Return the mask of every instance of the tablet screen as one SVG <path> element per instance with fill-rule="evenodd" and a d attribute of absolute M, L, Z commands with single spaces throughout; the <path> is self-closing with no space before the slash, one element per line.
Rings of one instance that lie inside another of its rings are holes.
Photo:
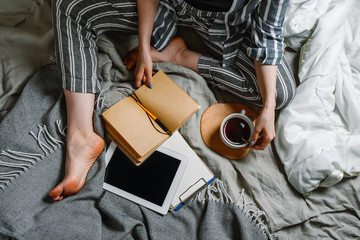
<path fill-rule="evenodd" d="M 162 206 L 175 176 L 180 165 L 181 161 L 160 151 L 156 151 L 145 161 L 141 165 L 137 166 L 118 148 L 116 148 L 107 166 L 105 178 L 104 182 L 147 201 L 159 206 Z"/>

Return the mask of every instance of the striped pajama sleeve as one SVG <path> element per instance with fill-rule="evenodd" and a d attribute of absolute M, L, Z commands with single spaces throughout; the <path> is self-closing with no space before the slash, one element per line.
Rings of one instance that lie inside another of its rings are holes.
<path fill-rule="evenodd" d="M 251 25 L 252 31 L 252 37 L 253 37 L 251 46 L 248 49 L 248 55 L 252 58 L 264 64 L 275 65 L 279 65 L 282 58 L 283 45 L 282 30 L 283 23 L 285 14 L 289 1 L 285 0 L 262 0 L 254 12 L 253 20 Z"/>

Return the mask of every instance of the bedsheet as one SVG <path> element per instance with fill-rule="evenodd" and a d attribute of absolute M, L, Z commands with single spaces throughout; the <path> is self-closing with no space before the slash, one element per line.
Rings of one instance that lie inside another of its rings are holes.
<path fill-rule="evenodd" d="M 360 181 L 359 177 L 347 179 L 330 188 L 323 188 L 319 189 L 306 198 L 296 190 L 288 180 L 284 167 L 277 154 L 277 149 L 272 144 L 263 151 L 252 151 L 242 160 L 230 160 L 220 156 L 207 148 L 201 139 L 199 125 L 202 112 L 210 105 L 219 102 L 244 102 L 218 89 L 210 89 L 204 80 L 197 74 L 187 69 L 169 64 L 155 64 L 154 68 L 161 69 L 174 79 L 192 96 L 202 105 L 202 109 L 181 128 L 181 132 L 186 140 L 223 183 L 234 202 L 241 206 L 247 205 L 247 210 L 256 221 L 264 222 L 274 237 L 280 239 L 353 239 L 360 236 L 360 194 L 358 188 Z M 4 39 L 14 32 L 20 32 L 12 37 L 13 41 L 5 41 L 1 42 L 2 49 L 14 47 L 13 42 L 18 42 L 16 51 L 23 54 L 13 54 L 13 50 L 6 55 L 0 55 L 1 64 L 8 63 L 6 68 L 7 74 L 0 73 L 0 82 L 2 87 L 11 82 L 21 82 L 24 86 L 37 69 L 49 62 L 53 47 L 52 32 L 45 28 L 39 28 L 41 38 L 28 34 L 26 38 L 20 37 L 25 34 L 36 30 L 38 25 L 50 26 L 50 1 L 32 0 L 0 0 L 1 19 L 7 21 L 2 21 L 0 27 L 1 34 L 0 38 Z M 99 50 L 98 56 L 101 72 L 104 79 L 104 103 L 109 106 L 127 94 L 122 86 L 132 86 L 133 80 L 133 72 L 127 71 L 121 60 L 128 50 L 137 44 L 134 38 L 115 33 L 110 33 L 101 36 L 98 42 Z M 289 17 L 294 16 L 302 16 L 303 20 L 297 27 L 303 29 L 296 34 L 286 31 L 286 43 L 294 49 L 292 62 L 298 58 L 299 53 L 309 36 L 319 13 L 328 7 L 317 8 L 312 11 L 308 11 L 309 17 L 305 18 L 307 10 L 302 11 L 299 5 L 305 8 L 315 4 L 319 7 L 321 3 L 326 5 L 326 1 L 304 1 L 302 6 L 299 1 L 293 1 L 295 5 L 290 5 Z M 121 205 L 121 200 L 107 194 L 101 197 L 105 202 L 98 201 L 99 194 L 89 180 L 84 189 L 84 195 L 80 194 L 66 200 L 56 207 L 67 209 L 68 204 L 93 206 L 98 202 L 105 213 L 114 206 L 104 204 L 116 201 Z M 40 185 L 40 189 L 35 189 L 31 196 L 35 196 L 41 192 L 45 196 L 47 189 L 51 188 L 61 177 L 61 169 L 64 163 L 60 161 L 52 161 L 51 157 L 47 165 L 42 165 L 47 172 L 52 165 L 52 177 Z M 13 91 L 11 99 L 6 95 L 1 95 L 0 100 L 8 102 L 0 110 L 10 109 L 16 101 L 17 97 L 21 92 L 22 87 L 15 89 L 10 85 L 9 90 Z M 33 179 L 28 178 L 29 183 L 13 191 L 18 206 L 26 212 L 29 211 L 20 189 L 30 187 Z M 184 37 L 190 36 L 189 45 L 199 45 L 195 36 L 191 36 L 191 31 L 185 31 Z M 118 212 L 106 219 L 109 226 L 117 221 L 117 217 L 122 215 Z M 20 16 L 29 16 L 13 25 L 4 25 L 9 19 L 18 19 Z M 16 224 L 21 227 L 24 222 L 31 223 L 42 216 L 24 219 Z M 39 46 L 38 40 L 47 39 L 46 43 L 32 50 L 31 46 Z M 194 81 L 199 83 L 195 87 L 181 81 Z M 3 3 L 11 4 L 12 8 L 5 9 Z M 38 22 L 26 25 L 32 19 L 38 19 Z M 110 232 L 105 229 L 103 239 L 107 237 Z M 56 217 L 56 221 L 63 221 L 61 215 Z M 297 11 L 301 11 L 300 15 L 292 15 Z M 97 229 L 101 226 L 95 224 L 93 229 Z M 15 224 L 18 219 L 14 219 L 10 224 Z M 6 112 L 2 111 L 1 115 L 6 117 Z M 22 57 L 30 53 L 31 57 Z M 140 223 L 147 220 L 141 218 Z M 63 153 L 56 153 L 61 157 Z M 20 60 L 23 64 L 17 65 Z M 92 209 L 88 214 L 93 214 Z M 38 131 L 35 125 L 34 131 Z M 110 197 L 112 201 L 106 201 Z M 57 131 L 53 128 L 52 133 Z M 96 220 L 98 215 L 94 214 Z M 45 117 L 45 121 L 50 120 Z"/>
<path fill-rule="evenodd" d="M 294 0 L 288 12 L 284 34 L 290 47 L 301 50 L 300 67 L 298 74 L 300 82 L 295 99 L 287 108 L 282 111 L 277 122 L 277 137 L 275 141 L 276 148 L 289 180 L 296 190 L 305 195 L 309 195 L 315 188 L 332 186 L 344 178 L 358 175 L 360 171 L 360 69 L 360 2 L 351 0 L 343 1 L 298 1 Z"/>
<path fill-rule="evenodd" d="M 0 93 L 0 110 L 11 109 L 17 100 L 21 91 L 30 77 L 43 66 L 49 63 L 54 50 L 53 43 L 53 36 L 51 20 L 50 6 L 51 0 L 34 0 L 30 1 L 16 0 L 0 0 Z"/>

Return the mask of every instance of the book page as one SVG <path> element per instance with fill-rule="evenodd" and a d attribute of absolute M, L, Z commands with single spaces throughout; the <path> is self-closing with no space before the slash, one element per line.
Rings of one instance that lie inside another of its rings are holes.
<path fill-rule="evenodd" d="M 158 133 L 151 123 L 154 120 L 149 119 L 147 115 L 143 109 L 137 104 L 135 100 L 130 97 L 128 97 L 115 104 L 103 113 L 103 117 L 107 124 L 111 125 L 113 129 L 117 131 L 120 136 L 126 141 L 139 156 L 143 156 L 153 149 L 162 142 L 170 136 Z M 154 122 L 154 125 L 161 130 Z"/>
<path fill-rule="evenodd" d="M 141 102 L 151 113 L 155 114 L 158 118 L 172 133 L 176 130 L 195 112 L 201 107 L 185 92 L 172 80 L 163 72 L 159 71 L 153 78 L 153 88 L 151 89 L 146 86 L 143 86 L 137 90 L 135 92 L 137 96 Z"/>

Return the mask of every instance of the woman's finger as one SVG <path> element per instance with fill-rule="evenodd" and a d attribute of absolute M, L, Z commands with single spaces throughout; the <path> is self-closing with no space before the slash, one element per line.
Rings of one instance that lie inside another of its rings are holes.
<path fill-rule="evenodd" d="M 261 136 L 258 139 L 258 146 L 257 144 L 256 149 L 260 150 L 264 150 L 270 142 L 269 138 Z"/>
<path fill-rule="evenodd" d="M 135 87 L 138 88 L 142 86 L 142 82 L 143 82 L 144 75 L 143 71 L 140 71 L 136 73 L 135 76 Z"/>
<path fill-rule="evenodd" d="M 152 68 L 151 71 L 147 71 L 146 73 L 146 77 L 147 85 L 151 90 L 153 81 L 152 76 Z"/>
<path fill-rule="evenodd" d="M 255 128 L 254 132 L 251 138 L 251 139 L 253 142 L 254 143 L 252 147 L 255 148 L 258 144 L 258 140 L 260 133 L 260 131 L 259 131 Z"/>
<path fill-rule="evenodd" d="M 147 76 L 143 75 L 142 80 L 142 85 L 145 84 L 146 84 L 147 80 L 146 81 L 146 77 Z"/>

